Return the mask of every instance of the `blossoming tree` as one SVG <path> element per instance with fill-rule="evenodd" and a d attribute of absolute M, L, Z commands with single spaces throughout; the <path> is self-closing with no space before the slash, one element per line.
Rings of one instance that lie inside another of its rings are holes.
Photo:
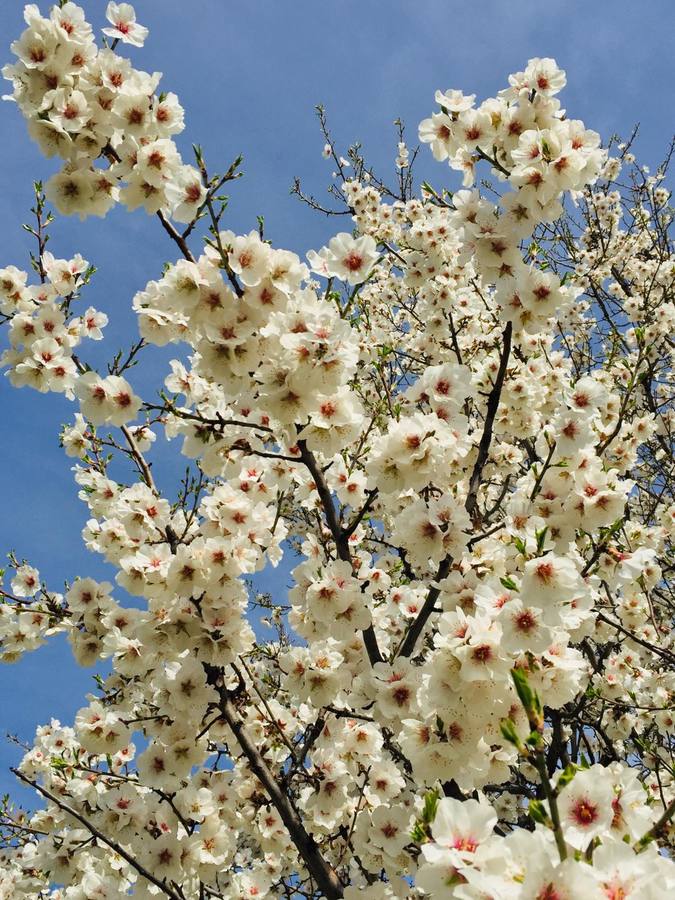
<path fill-rule="evenodd" d="M 80 900 L 287 897 L 643 900 L 674 897 L 675 726 L 672 555 L 675 518 L 672 443 L 675 280 L 665 168 L 648 178 L 621 144 L 609 154 L 597 134 L 563 113 L 557 98 L 566 78 L 552 59 L 532 59 L 497 96 L 481 103 L 457 90 L 436 93 L 438 110 L 420 124 L 420 139 L 464 178 L 456 193 L 424 183 L 415 198 L 408 147 L 398 144 L 398 185 L 386 186 L 352 147 L 348 171 L 319 115 L 338 174 L 330 192 L 353 227 L 302 259 L 267 242 L 258 229 L 241 236 L 227 230 L 220 190 L 240 173 L 238 159 L 222 174 L 209 171 L 202 151 L 186 166 L 172 138 L 184 127 L 179 100 L 118 52 L 147 38 L 130 5 L 109 3 L 104 37 L 98 42 L 79 5 L 61 1 L 44 15 L 32 4 L 4 72 L 33 139 L 64 166 L 36 191 L 33 272 L 9 264 L 0 271 L 0 308 L 10 344 L 2 359 L 12 385 L 66 394 L 78 410 L 60 438 L 90 513 L 83 541 L 116 568 L 116 587 L 77 573 L 62 596 L 27 561 L 12 557 L 0 608 L 0 657 L 9 664 L 61 631 L 79 664 L 104 661 L 110 672 L 70 725 L 42 725 L 14 774 L 43 802 L 30 814 L 6 801 L 0 818 L 0 896 Z M 175 259 L 132 299 L 141 337 L 100 372 L 88 360 L 87 342 L 103 340 L 107 317 L 81 300 L 93 270 L 80 255 L 59 259 L 45 248 L 51 214 L 104 217 L 115 204 L 144 209 L 167 234 Z M 152 443 L 159 428 L 178 442 L 194 473 L 172 495 L 162 496 L 153 477 Z M 132 364 L 148 345 L 183 344 L 188 350 L 150 397 L 137 396 Z M 291 592 L 257 595 L 250 579 L 279 563 L 293 567 Z M 493 181 L 488 190 L 473 186 L 478 174 Z"/>

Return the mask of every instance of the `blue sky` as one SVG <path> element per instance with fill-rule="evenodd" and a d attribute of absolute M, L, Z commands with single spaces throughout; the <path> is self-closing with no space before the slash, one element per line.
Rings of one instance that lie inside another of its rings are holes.
<path fill-rule="evenodd" d="M 243 233 L 256 226 L 256 215 L 264 214 L 268 238 L 301 254 L 324 243 L 333 231 L 348 228 L 348 221 L 323 219 L 288 194 L 295 175 L 301 175 L 307 189 L 322 197 L 332 169 L 321 157 L 323 142 L 315 122 L 314 105 L 323 103 L 342 152 L 353 139 L 362 141 L 368 160 L 389 176 L 393 171 L 396 117 L 404 119 L 413 145 L 418 122 L 432 113 L 435 89 L 459 88 L 482 99 L 506 86 L 508 73 L 522 69 L 531 56 L 553 56 L 568 73 L 568 85 L 561 98 L 571 117 L 580 118 L 606 138 L 616 132 L 626 135 L 638 120 L 642 125 L 636 148 L 642 162 L 654 168 L 665 152 L 674 119 L 672 34 L 675 23 L 672 1 L 586 0 L 462 0 L 339 0 L 248 0 L 239 4 L 225 0 L 140 0 L 135 5 L 139 20 L 151 29 L 146 47 L 130 54 L 138 68 L 163 72 L 162 89 L 176 91 L 186 110 L 187 129 L 178 141 L 188 161 L 192 142 L 201 143 L 212 168 L 224 167 L 241 151 L 246 177 L 233 185 L 225 226 Z M 11 549 L 36 565 L 53 590 L 78 574 L 111 579 L 113 573 L 84 549 L 79 537 L 87 511 L 77 498 L 69 460 L 58 447 L 59 425 L 72 419 L 73 406 L 57 396 L 13 389 L 1 377 L 2 438 L 0 555 Z M 109 315 L 109 349 L 127 344 L 137 335 L 130 299 L 176 254 L 155 220 L 117 210 L 103 220 L 55 222 L 51 250 L 62 258 L 80 252 L 100 270 L 86 299 Z M 0 667 L 1 728 L 29 740 L 36 725 L 54 716 L 69 723 L 92 686 L 91 673 L 76 668 L 63 641 L 57 640 L 13 666 Z M 32 180 L 48 177 L 55 170 L 30 141 L 15 106 L 0 104 L 0 220 L 3 224 L 0 263 L 27 268 L 28 237 L 21 229 L 32 201 Z M 1 0 L 2 63 L 10 60 L 8 45 L 23 30 L 22 1 Z M 167 354 L 152 351 L 132 380 L 150 398 L 164 376 Z M 423 150 L 417 176 L 454 189 L 457 176 Z M 167 461 L 155 463 L 160 483 L 169 490 L 183 464 L 176 444 L 166 447 Z M 19 754 L 0 736 L 0 790 L 20 794 L 6 768 Z M 102 26 L 106 0 L 82 3 L 95 27 Z"/>

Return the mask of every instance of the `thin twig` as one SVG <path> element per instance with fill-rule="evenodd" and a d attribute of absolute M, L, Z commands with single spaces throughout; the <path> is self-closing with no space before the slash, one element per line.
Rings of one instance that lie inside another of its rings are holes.
<path fill-rule="evenodd" d="M 176 893 L 162 881 L 157 878 L 128 853 L 120 844 L 105 835 L 74 808 L 67 804 L 51 792 L 26 776 L 19 769 L 11 768 L 12 773 L 47 799 L 51 801 L 82 824 L 94 837 L 109 847 L 133 867 L 140 875 L 160 889 L 164 894 L 174 900 L 181 900 L 180 895 Z"/>

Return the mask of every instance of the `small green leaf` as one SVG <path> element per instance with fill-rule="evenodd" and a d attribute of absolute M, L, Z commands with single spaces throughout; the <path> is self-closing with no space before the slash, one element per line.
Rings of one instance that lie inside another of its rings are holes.
<path fill-rule="evenodd" d="M 439 795 L 438 791 L 432 790 L 425 795 L 424 804 L 422 814 L 422 818 L 425 823 L 431 824 L 435 819 L 437 811 L 439 799 Z"/>
<path fill-rule="evenodd" d="M 524 748 L 523 744 L 516 730 L 515 722 L 510 718 L 505 718 L 500 721 L 500 731 L 505 740 L 512 744 L 521 752 Z"/>
<path fill-rule="evenodd" d="M 518 537 L 514 537 L 513 541 L 519 552 L 523 555 L 527 555 L 527 551 L 525 542 L 522 538 Z"/>
<path fill-rule="evenodd" d="M 546 825 L 549 824 L 549 817 L 544 803 L 540 800 L 532 799 L 529 804 L 528 811 L 530 818 L 537 823 Z"/>
<path fill-rule="evenodd" d="M 558 777 L 557 784 L 558 789 L 562 789 L 571 782 L 579 768 L 572 764 L 568 764 L 562 771 Z"/>

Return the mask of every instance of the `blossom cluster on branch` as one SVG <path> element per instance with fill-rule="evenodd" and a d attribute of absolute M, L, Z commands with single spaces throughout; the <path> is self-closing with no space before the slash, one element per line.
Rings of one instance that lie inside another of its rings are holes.
<path fill-rule="evenodd" d="M 552 59 L 532 59 L 498 96 L 480 103 L 456 89 L 435 94 L 440 110 L 419 125 L 420 140 L 464 177 L 456 193 L 425 183 L 414 197 L 411 154 L 400 130 L 393 189 L 368 168 L 357 145 L 340 157 L 319 107 L 325 149 L 338 170 L 330 192 L 354 226 L 303 259 L 268 242 L 261 227 L 241 236 L 223 228 L 222 184 L 239 177 L 239 158 L 222 174 L 210 173 L 198 146 L 195 167 L 184 166 L 170 137 L 184 126 L 176 96 L 155 94 L 158 81 L 115 53 L 119 40 L 141 47 L 147 34 L 128 4 L 110 4 L 102 49 L 79 6 L 64 1 L 43 18 L 35 5 L 26 7 L 27 30 L 11 47 L 19 62 L 4 68 L 31 134 L 45 154 L 64 158 L 64 170 L 36 189 L 34 280 L 13 265 L 0 270 L 0 308 L 11 346 L 1 358 L 13 385 L 66 393 L 80 408 L 60 437 L 89 513 L 83 542 L 114 567 L 116 587 L 82 575 L 56 594 L 29 562 L 10 555 L 11 578 L 0 606 L 0 658 L 10 663 L 60 631 L 83 666 L 105 660 L 111 671 L 69 725 L 42 725 L 14 773 L 46 801 L 30 815 L 7 802 L 0 816 L 0 896 L 84 900 L 116 898 L 415 897 L 510 900 L 657 900 L 675 893 L 675 767 L 672 553 L 675 528 L 673 345 L 675 269 L 664 167 L 649 177 L 623 145 L 610 157 L 597 134 L 566 115 L 557 98 L 567 79 Z M 61 214 L 102 215 L 117 201 L 155 215 L 181 255 L 133 298 L 141 338 L 100 372 L 79 347 L 84 337 L 100 341 L 108 318 L 93 308 L 76 312 L 95 270 L 79 256 L 59 260 L 46 250 L 50 200 Z M 126 377 L 149 345 L 183 348 L 156 397 L 142 398 Z M 191 462 L 183 483 L 166 497 L 156 485 L 151 460 L 160 427 Z M 255 578 L 279 565 L 293 581 L 284 595 L 256 593 Z M 493 181 L 485 191 L 473 186 L 480 166 Z"/>
<path fill-rule="evenodd" d="M 46 193 L 60 213 L 103 216 L 119 201 L 130 210 L 142 207 L 148 212 L 170 211 L 176 221 L 189 222 L 205 196 L 197 169 L 183 164 L 172 137 L 184 130 L 183 111 L 174 93 L 155 94 L 162 74 L 139 71 L 113 51 L 120 41 L 141 47 L 148 30 L 135 23 L 135 14 L 129 4 L 108 3 L 107 16 L 111 26 L 102 30 L 114 42 L 99 49 L 83 10 L 71 1 L 52 7 L 49 18 L 44 18 L 35 4 L 25 6 L 26 31 L 10 46 L 18 61 L 3 68 L 3 75 L 13 83 L 13 97 L 28 122 L 29 132 L 47 157 L 58 156 L 64 160 L 64 168 L 47 182 Z M 105 168 L 96 164 L 99 160 L 110 163 Z"/>

